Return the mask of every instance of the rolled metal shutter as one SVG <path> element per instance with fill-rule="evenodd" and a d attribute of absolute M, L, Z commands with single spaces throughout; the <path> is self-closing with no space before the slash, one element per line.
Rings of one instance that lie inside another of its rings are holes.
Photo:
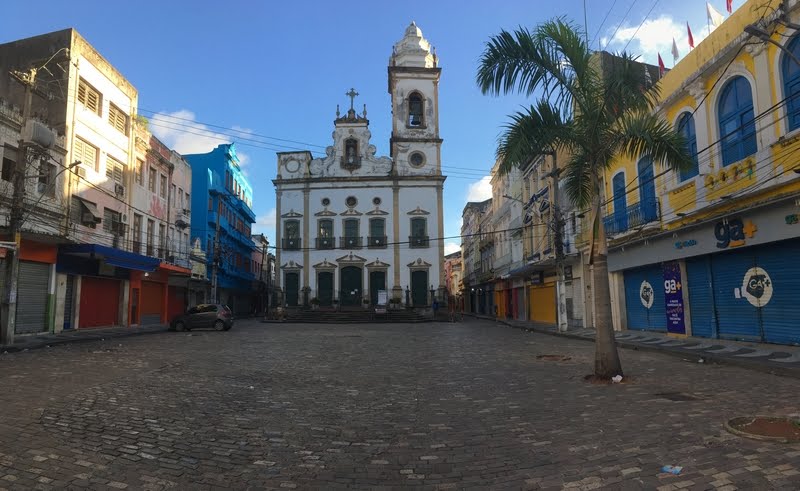
<path fill-rule="evenodd" d="M 686 260 L 687 282 L 685 286 L 688 290 L 691 321 L 691 332 L 693 336 L 708 337 L 717 337 L 716 318 L 713 300 L 713 285 L 711 277 L 711 266 L 708 255 Z"/>
<path fill-rule="evenodd" d="M 113 279 L 87 276 L 81 276 L 81 283 L 79 305 L 79 317 L 78 328 L 109 327 L 118 324 L 120 300 L 121 281 Z"/>
<path fill-rule="evenodd" d="M 556 306 L 555 285 L 541 286 L 531 287 L 532 301 L 531 307 L 532 315 L 532 320 L 536 322 L 549 323 L 553 324 L 556 323 Z"/>
<path fill-rule="evenodd" d="M 657 264 L 624 271 L 624 284 L 626 303 L 627 325 L 628 329 L 660 331 L 666 331 L 666 312 L 663 275 L 661 264 Z"/>
<path fill-rule="evenodd" d="M 719 337 L 727 339 L 761 340 L 761 330 L 758 309 L 741 295 L 741 288 L 746 273 L 752 268 L 756 267 L 756 258 L 752 248 L 738 251 L 734 251 L 716 254 L 710 257 L 714 289 L 714 301 L 716 308 L 718 332 Z"/>
<path fill-rule="evenodd" d="M 74 275 L 67 275 L 65 293 L 64 308 L 63 329 L 73 329 L 72 322 L 74 298 Z"/>
<path fill-rule="evenodd" d="M 51 268 L 49 264 L 26 261 L 20 261 L 19 270 L 16 322 L 15 333 L 33 333 L 48 331 L 48 291 Z"/>
<path fill-rule="evenodd" d="M 800 255 L 800 241 L 792 240 L 760 247 L 756 251 L 756 264 L 767 275 L 760 279 L 761 271 L 754 271 L 756 278 L 750 277 L 756 290 L 750 294 L 760 298 L 761 307 L 757 308 L 761 322 L 764 341 L 772 343 L 789 344 L 800 344 L 800 303 L 796 294 L 800 291 L 800 264 L 797 260 Z M 740 281 L 740 287 L 746 288 L 743 277 Z"/>
<path fill-rule="evenodd" d="M 161 322 L 161 318 L 163 298 L 163 291 L 164 285 L 160 283 L 147 281 L 142 281 L 141 312 L 141 325 L 153 324 L 157 324 Z"/>

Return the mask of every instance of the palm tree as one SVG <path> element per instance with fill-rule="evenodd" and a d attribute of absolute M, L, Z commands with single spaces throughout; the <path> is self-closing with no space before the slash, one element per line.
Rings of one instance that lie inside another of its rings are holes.
<path fill-rule="evenodd" d="M 590 256 L 593 266 L 596 330 L 595 376 L 606 379 L 622 373 L 611 321 L 606 237 L 602 217 L 602 177 L 617 156 L 635 159 L 646 154 L 661 165 L 680 170 L 691 165 L 692 157 L 687 150 L 685 139 L 653 111 L 658 95 L 658 87 L 651 82 L 644 66 L 629 54 L 594 56 L 578 29 L 569 22 L 559 18 L 539 25 L 532 31 L 521 27 L 512 33 L 503 31 L 489 40 L 480 60 L 476 81 L 484 94 L 520 93 L 537 98 L 530 107 L 512 115 L 499 140 L 497 151 L 500 171 L 504 173 L 540 154 L 554 151 L 569 155 L 562 170 L 567 195 L 576 207 L 590 210 Z"/>

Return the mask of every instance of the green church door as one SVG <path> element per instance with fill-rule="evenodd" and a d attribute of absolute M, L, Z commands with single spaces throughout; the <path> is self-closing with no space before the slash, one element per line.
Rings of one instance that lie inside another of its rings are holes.
<path fill-rule="evenodd" d="M 370 300 L 372 306 L 376 306 L 378 302 L 378 290 L 386 290 L 386 271 L 372 271 L 369 276 Z"/>
<path fill-rule="evenodd" d="M 317 295 L 321 306 L 331 306 L 334 292 L 334 280 L 332 272 L 320 272 L 318 275 L 317 284 L 318 290 Z"/>
<path fill-rule="evenodd" d="M 428 306 L 428 271 L 413 271 L 411 274 L 411 290 L 412 302 L 414 307 Z"/>
<path fill-rule="evenodd" d="M 286 273 L 285 278 L 285 287 L 286 291 L 285 293 L 286 303 L 288 307 L 293 307 L 298 305 L 299 285 L 299 273 Z"/>
<path fill-rule="evenodd" d="M 340 278 L 341 283 L 340 286 L 341 306 L 361 306 L 363 292 L 362 271 L 359 267 L 348 266 L 341 269 Z"/>

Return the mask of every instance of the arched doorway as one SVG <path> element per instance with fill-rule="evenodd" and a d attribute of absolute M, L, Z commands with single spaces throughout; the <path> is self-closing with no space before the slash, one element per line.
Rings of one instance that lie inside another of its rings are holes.
<path fill-rule="evenodd" d="M 370 302 L 372 306 L 377 305 L 378 301 L 378 290 L 386 290 L 386 271 L 371 271 L 369 275 Z"/>
<path fill-rule="evenodd" d="M 428 306 L 428 272 L 424 270 L 419 270 L 417 271 L 412 271 L 411 276 L 411 291 L 412 303 L 414 307 Z"/>
<path fill-rule="evenodd" d="M 331 306 L 334 294 L 334 276 L 333 272 L 319 272 L 317 279 L 317 297 L 321 306 Z"/>
<path fill-rule="evenodd" d="M 295 272 L 285 273 L 285 291 L 286 305 L 290 307 L 294 307 L 298 305 L 299 287 L 299 274 Z"/>
<path fill-rule="evenodd" d="M 361 306 L 363 291 L 363 285 L 362 272 L 361 268 L 354 266 L 346 266 L 341 269 L 340 278 L 340 294 L 342 306 Z"/>
<path fill-rule="evenodd" d="M 643 220 L 645 223 L 653 221 L 657 218 L 657 203 L 655 185 L 655 180 L 652 157 L 645 157 L 640 159 L 637 166 L 640 196 L 640 204 L 643 216 Z"/>

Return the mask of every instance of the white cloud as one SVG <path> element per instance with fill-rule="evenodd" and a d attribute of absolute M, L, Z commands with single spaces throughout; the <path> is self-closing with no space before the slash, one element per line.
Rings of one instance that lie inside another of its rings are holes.
<path fill-rule="evenodd" d="M 659 52 L 667 67 L 672 66 L 672 41 L 674 37 L 680 55 L 679 60 L 689 52 L 688 35 L 686 22 L 677 20 L 669 15 L 662 15 L 658 18 L 645 20 L 640 27 L 638 22 L 634 24 L 621 27 L 609 42 L 607 37 L 600 39 L 604 44 L 608 41 L 608 46 L 611 50 L 620 51 L 628 44 L 626 51 L 642 56 L 640 61 L 657 65 L 657 56 Z M 700 28 L 692 30 L 695 47 L 708 35 L 708 27 L 704 25 Z"/>
<path fill-rule="evenodd" d="M 444 250 L 444 254 L 447 255 L 455 252 L 459 252 L 461 250 L 461 246 L 460 243 L 450 241 L 446 241 L 448 242 L 445 242 Z"/>
<path fill-rule="evenodd" d="M 256 221 L 252 228 L 253 233 L 263 233 L 273 238 L 275 234 L 276 218 L 276 208 L 274 207 L 265 213 L 257 216 Z"/>
<path fill-rule="evenodd" d="M 467 201 L 483 201 L 492 197 L 491 176 L 485 176 L 480 180 L 470 185 L 467 192 Z"/>
<path fill-rule="evenodd" d="M 171 148 L 182 154 L 207 153 L 220 144 L 233 142 L 237 141 L 235 135 L 247 136 L 252 130 L 236 126 L 232 128 L 234 134 L 224 134 L 213 130 L 201 123 L 196 122 L 196 115 L 191 111 L 182 109 L 174 112 L 161 112 L 151 116 L 149 127 L 153 134 Z M 242 168 L 250 161 L 249 156 L 236 149 Z"/>

